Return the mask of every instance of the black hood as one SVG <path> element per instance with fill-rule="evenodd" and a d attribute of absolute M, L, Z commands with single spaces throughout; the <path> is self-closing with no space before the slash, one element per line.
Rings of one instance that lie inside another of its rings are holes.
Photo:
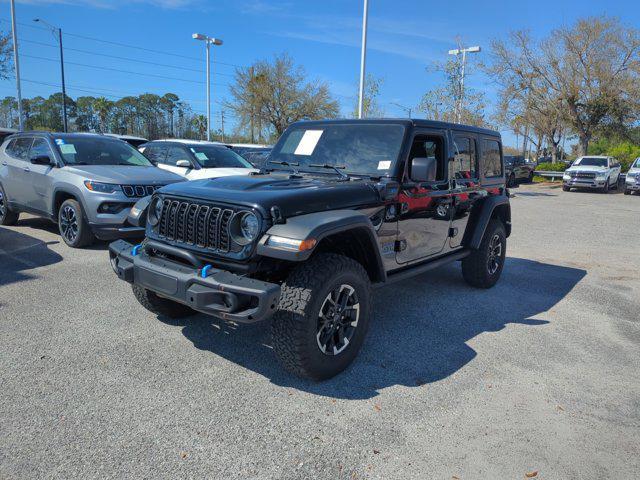
<path fill-rule="evenodd" d="M 161 194 L 235 205 L 241 205 L 261 209 L 267 214 L 273 206 L 279 207 L 283 216 L 288 217 L 313 212 L 370 205 L 380 202 L 380 195 L 370 179 L 353 179 L 349 181 L 341 181 L 337 176 L 323 175 L 314 176 L 310 175 L 290 178 L 288 174 L 272 174 L 263 175 L 233 176 L 191 181 L 170 185 L 160 190 Z"/>

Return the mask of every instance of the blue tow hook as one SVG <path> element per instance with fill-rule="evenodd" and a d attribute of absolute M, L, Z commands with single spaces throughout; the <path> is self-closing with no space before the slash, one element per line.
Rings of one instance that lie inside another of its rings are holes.
<path fill-rule="evenodd" d="M 137 255 L 139 251 L 143 246 L 142 244 L 137 244 L 139 245 L 134 246 L 131 252 L 133 257 Z"/>
<path fill-rule="evenodd" d="M 202 278 L 206 278 L 208 271 L 214 267 L 210 264 L 206 264 L 201 270 L 201 276 Z"/>

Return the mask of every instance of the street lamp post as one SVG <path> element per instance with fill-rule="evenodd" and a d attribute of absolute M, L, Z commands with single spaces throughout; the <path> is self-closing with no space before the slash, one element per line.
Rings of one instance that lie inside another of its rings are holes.
<path fill-rule="evenodd" d="M 464 82 L 465 76 L 466 54 L 469 53 L 477 53 L 481 51 L 481 46 L 474 46 L 472 47 L 449 50 L 448 54 L 457 56 L 462 53 L 461 79 L 460 82 L 460 96 L 456 110 L 458 111 L 456 116 L 459 124 L 461 121 L 464 97 Z"/>
<path fill-rule="evenodd" d="M 361 59 L 360 72 L 359 94 L 358 103 L 358 118 L 363 118 L 364 102 L 365 76 L 366 58 L 367 29 L 368 11 L 368 0 L 364 0 L 363 22 L 362 33 Z"/>
<path fill-rule="evenodd" d="M 19 130 L 23 131 L 22 99 L 21 94 L 21 85 L 19 63 L 18 44 L 15 15 L 15 7 L 14 0 L 11 0 L 11 12 L 12 34 L 13 45 L 14 63 L 16 79 L 16 83 L 18 107 L 18 120 Z"/>
<path fill-rule="evenodd" d="M 67 108 L 66 103 L 66 88 L 65 81 L 64 64 L 63 49 L 62 36 L 62 32 L 61 28 L 56 27 L 41 19 L 37 18 L 33 21 L 42 23 L 50 28 L 55 37 L 56 32 L 59 45 L 60 62 L 61 70 L 62 101 L 63 119 L 63 131 L 68 132 Z"/>
<path fill-rule="evenodd" d="M 210 96 L 210 45 L 219 46 L 223 44 L 222 40 L 210 37 L 203 34 L 195 33 L 192 36 L 193 39 L 205 41 L 206 49 L 206 93 L 207 115 L 207 141 L 210 141 L 211 119 Z"/>

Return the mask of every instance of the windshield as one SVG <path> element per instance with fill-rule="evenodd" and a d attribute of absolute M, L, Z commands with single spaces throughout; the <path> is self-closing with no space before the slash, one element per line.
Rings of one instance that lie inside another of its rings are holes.
<path fill-rule="evenodd" d="M 589 166 L 603 167 L 607 167 L 608 163 L 606 158 L 590 157 L 584 157 L 577 160 L 574 165 Z"/>
<path fill-rule="evenodd" d="M 63 138 L 55 138 L 55 142 L 66 165 L 101 165 L 152 166 L 152 164 L 140 153 L 128 144 L 122 141 L 108 138 L 92 137 L 80 138 L 82 137 L 67 137 Z"/>
<path fill-rule="evenodd" d="M 320 165 L 324 164 L 345 167 L 345 173 L 381 176 L 388 174 L 392 166 L 398 157 L 402 146 L 405 129 L 403 125 L 385 124 L 359 124 L 330 124 L 305 127 L 301 126 L 288 129 L 270 154 L 269 161 L 275 162 L 299 163 L 299 170 L 308 170 L 312 164 Z"/>
<path fill-rule="evenodd" d="M 213 146 L 191 146 L 190 149 L 195 156 L 199 164 L 204 168 L 254 168 L 251 164 L 235 152 L 224 146 L 217 147 Z"/>
<path fill-rule="evenodd" d="M 631 168 L 640 168 L 640 158 L 637 158 L 633 164 Z"/>

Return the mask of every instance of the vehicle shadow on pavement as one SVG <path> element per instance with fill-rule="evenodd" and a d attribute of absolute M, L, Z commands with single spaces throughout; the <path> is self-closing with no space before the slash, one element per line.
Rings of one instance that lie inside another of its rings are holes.
<path fill-rule="evenodd" d="M 374 291 L 374 313 L 367 339 L 359 356 L 349 369 L 329 381 L 318 383 L 300 379 L 282 370 L 271 348 L 268 325 L 233 326 L 204 315 L 199 315 L 178 321 L 160 318 L 165 323 L 182 327 L 182 332 L 197 348 L 212 352 L 268 378 L 275 384 L 333 398 L 360 399 L 375 397 L 380 389 L 396 385 L 417 387 L 444 379 L 458 371 L 474 359 L 478 353 L 466 343 L 484 332 L 499 332 L 510 324 L 532 327 L 547 325 L 548 320 L 532 318 L 545 313 L 563 299 L 586 274 L 584 270 L 509 257 L 502 279 L 493 289 L 485 290 L 471 288 L 462 280 L 459 264 L 449 265 L 405 283 Z M 500 336 L 496 335 L 495 342 L 500 343 Z"/>
<path fill-rule="evenodd" d="M 47 247 L 60 242 L 45 242 L 35 238 L 6 228 L 0 227 L 0 286 L 12 283 L 20 282 L 32 278 L 32 275 L 26 272 L 32 269 L 57 263 L 63 260 L 61 256 Z"/>

